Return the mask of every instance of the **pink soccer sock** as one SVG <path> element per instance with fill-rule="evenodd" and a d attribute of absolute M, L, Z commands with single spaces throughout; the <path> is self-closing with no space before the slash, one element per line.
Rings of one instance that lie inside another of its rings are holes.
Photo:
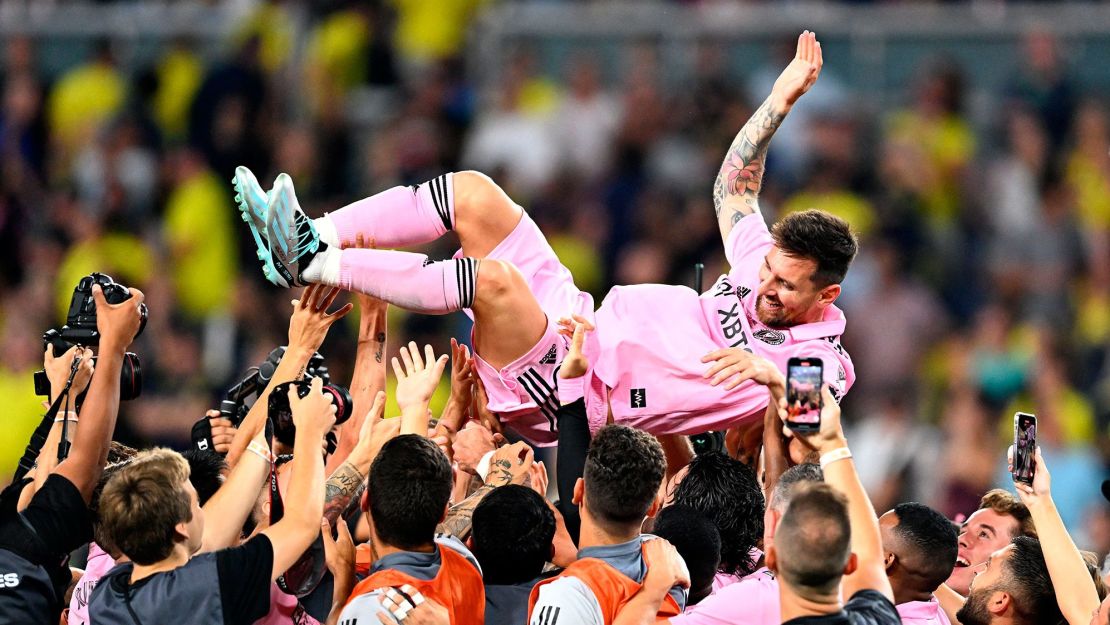
<path fill-rule="evenodd" d="M 391 250 L 347 249 L 340 251 L 339 274 L 336 286 L 365 293 L 411 311 L 426 314 L 444 314 L 473 306 L 479 260 L 467 257 L 432 263 L 425 255 Z"/>
<path fill-rule="evenodd" d="M 454 226 L 454 206 L 452 180 L 453 174 L 448 173 L 413 187 L 396 187 L 352 203 L 322 218 L 334 224 L 339 246 L 344 247 L 356 244 L 356 235 L 362 234 L 365 242 L 379 248 L 390 248 L 422 244 L 435 240 Z"/>

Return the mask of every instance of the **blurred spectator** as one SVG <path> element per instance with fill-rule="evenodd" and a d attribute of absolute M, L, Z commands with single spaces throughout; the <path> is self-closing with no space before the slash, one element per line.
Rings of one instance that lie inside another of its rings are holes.
<path fill-rule="evenodd" d="M 1025 35 L 1021 45 L 1025 61 L 1018 64 L 1019 72 L 1012 80 L 1008 90 L 1011 96 L 1035 110 L 1047 132 L 1053 149 L 1062 145 L 1070 130 L 1076 103 L 1076 89 L 1063 61 L 1059 43 L 1053 34 L 1044 30 L 1032 30 Z"/>
<path fill-rule="evenodd" d="M 60 152 L 58 156 L 63 164 L 68 162 L 78 149 L 90 139 L 98 129 L 99 125 L 121 109 L 127 94 L 127 83 L 117 64 L 110 40 L 98 40 L 94 45 L 92 56 L 88 63 L 74 68 L 60 78 L 50 94 L 48 105 L 48 118 L 51 135 Z"/>
<path fill-rule="evenodd" d="M 622 112 L 619 103 L 602 89 L 601 71 L 594 59 L 588 56 L 580 56 L 569 63 L 567 81 L 569 88 L 554 119 L 554 136 L 559 143 L 562 163 L 573 175 L 581 177 L 587 182 L 604 175 L 610 161 L 613 139 L 621 123 Z"/>

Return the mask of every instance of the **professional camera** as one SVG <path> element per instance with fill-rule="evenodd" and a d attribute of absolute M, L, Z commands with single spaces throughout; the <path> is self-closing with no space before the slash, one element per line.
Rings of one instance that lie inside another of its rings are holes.
<path fill-rule="evenodd" d="M 132 294 L 128 288 L 117 283 L 109 276 L 99 273 L 93 273 L 81 279 L 75 289 L 67 315 L 66 324 L 59 329 L 48 330 L 43 336 L 44 346 L 53 345 L 54 356 L 60 356 L 74 346 L 89 347 L 99 346 L 100 335 L 97 328 L 96 307 L 92 294 L 92 285 L 100 284 L 106 300 L 109 304 L 119 304 L 131 298 Z M 133 400 L 141 394 L 142 380 L 141 364 L 137 355 L 128 351 L 124 356 L 121 373 L 120 400 Z M 51 393 L 50 383 L 44 370 L 35 373 L 35 394 L 49 397 Z M 140 307 L 141 322 L 136 337 L 144 331 L 147 320 L 148 312 L 145 302 Z"/>
<path fill-rule="evenodd" d="M 239 427 L 249 410 L 248 400 L 262 392 L 270 381 L 287 348 L 282 346 L 272 350 L 261 364 L 250 369 L 247 376 L 227 391 L 225 400 L 221 402 L 220 409 L 221 416 L 230 420 L 233 426 Z M 326 384 L 329 380 L 328 368 L 324 364 L 323 358 L 319 353 L 315 353 L 310 359 L 306 367 L 306 377 L 321 377 Z"/>
<path fill-rule="evenodd" d="M 274 387 L 269 396 L 268 409 L 269 417 L 274 427 L 274 438 L 287 446 L 292 446 L 294 442 L 296 429 L 294 424 L 288 395 L 290 387 L 296 388 L 298 396 L 304 398 L 310 391 L 311 379 L 307 378 L 302 380 L 282 383 Z M 331 397 L 336 409 L 336 425 L 340 425 L 351 417 L 352 399 L 347 389 L 341 386 L 329 384 L 325 381 L 322 390 L 324 394 Z"/>

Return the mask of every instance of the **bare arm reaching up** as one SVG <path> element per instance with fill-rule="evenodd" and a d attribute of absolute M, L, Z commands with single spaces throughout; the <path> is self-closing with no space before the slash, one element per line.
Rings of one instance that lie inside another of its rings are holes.
<path fill-rule="evenodd" d="M 722 240 L 727 240 L 735 224 L 744 217 L 759 211 L 758 198 L 761 189 L 766 157 L 771 138 L 797 100 L 813 86 L 820 72 L 823 62 L 821 47 L 812 32 L 806 31 L 799 36 L 796 56 L 775 82 L 771 93 L 742 128 L 729 148 L 714 185 L 713 198 Z"/>

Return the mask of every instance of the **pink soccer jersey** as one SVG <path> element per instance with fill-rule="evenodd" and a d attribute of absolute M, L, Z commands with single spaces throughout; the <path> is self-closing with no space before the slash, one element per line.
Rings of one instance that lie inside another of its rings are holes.
<path fill-rule="evenodd" d="M 91 595 L 101 578 L 109 572 L 116 564 L 112 557 L 100 548 L 97 543 L 92 542 L 89 546 L 86 568 L 75 586 L 69 606 L 68 623 L 74 625 L 87 625 L 89 621 L 88 606 Z"/>
<path fill-rule="evenodd" d="M 937 600 L 935 598 L 927 602 L 922 601 L 908 602 L 896 605 L 896 609 L 904 624 L 917 625 L 951 625 L 950 621 L 945 613 L 941 608 Z"/>
<path fill-rule="evenodd" d="M 778 583 L 773 574 L 767 568 L 762 568 L 737 583 L 729 584 L 690 608 L 683 614 L 670 619 L 671 625 L 779 625 L 781 613 Z"/>
<path fill-rule="evenodd" d="M 836 306 L 828 306 L 821 321 L 784 328 L 770 328 L 759 322 L 755 310 L 760 268 L 773 242 L 761 215 L 753 214 L 739 220 L 728 239 L 726 250 L 733 269 L 700 296 L 688 287 L 661 285 L 637 285 L 612 288 L 595 315 L 598 347 L 591 373 L 611 389 L 609 399 L 614 421 L 658 434 L 691 434 L 734 427 L 751 418 L 760 418 L 768 403 L 768 390 L 750 381 L 730 391 L 710 385 L 703 375 L 710 366 L 700 361 L 707 352 L 726 347 L 740 347 L 772 360 L 783 372 L 791 357 L 821 358 L 825 379 L 838 402 L 855 380 L 852 362 L 838 340 L 845 328 L 845 316 Z M 592 430 L 605 425 L 592 417 L 603 412 L 589 409 Z M 587 402 L 598 401 L 598 396 L 587 393 Z"/>

